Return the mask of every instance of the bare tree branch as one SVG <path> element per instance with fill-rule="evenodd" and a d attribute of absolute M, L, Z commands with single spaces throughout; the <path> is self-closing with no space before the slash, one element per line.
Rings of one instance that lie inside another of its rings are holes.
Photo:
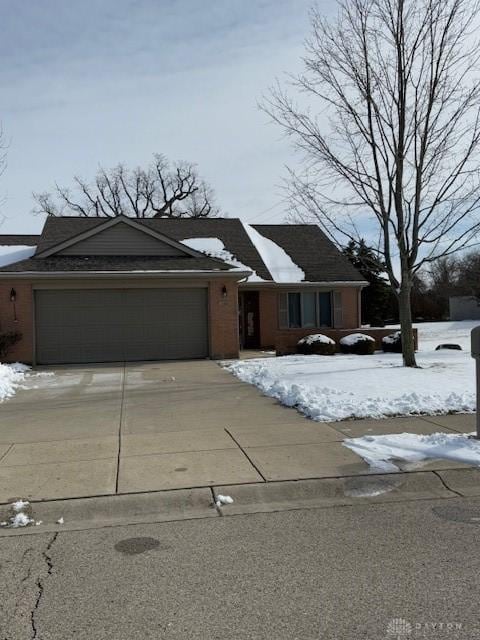
<path fill-rule="evenodd" d="M 377 255 L 385 267 L 399 304 L 405 365 L 415 366 L 412 333 L 410 294 L 414 277 L 423 266 L 478 241 L 480 233 L 480 85 L 474 76 L 480 57 L 478 37 L 479 17 L 479 0 L 340 0 L 338 18 L 327 21 L 316 8 L 311 13 L 312 33 L 307 43 L 303 74 L 289 79 L 293 89 L 299 91 L 300 105 L 278 83 L 261 106 L 284 130 L 302 156 L 304 171 L 290 174 L 289 193 L 294 216 L 317 222 L 335 239 L 360 240 L 359 228 L 374 228 L 378 238 Z"/>
<path fill-rule="evenodd" d="M 219 214 L 219 210 L 215 203 L 215 196 L 211 187 L 200 178 L 194 165 L 181 162 L 171 166 L 164 156 L 156 153 L 153 163 L 145 169 L 139 168 L 128 170 L 122 163 L 111 169 L 99 168 L 93 183 L 89 183 L 78 176 L 74 176 L 75 194 L 66 188 L 56 185 L 54 193 L 33 193 L 36 204 L 35 212 L 53 216 L 68 215 L 103 217 L 114 217 L 122 215 L 139 218 L 152 217 L 212 217 Z"/>

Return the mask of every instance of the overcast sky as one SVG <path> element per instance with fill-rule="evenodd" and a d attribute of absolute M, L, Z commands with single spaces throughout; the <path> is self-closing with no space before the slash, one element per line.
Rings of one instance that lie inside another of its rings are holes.
<path fill-rule="evenodd" d="M 251 221 L 268 222 L 281 221 L 284 215 L 279 188 L 286 164 L 294 164 L 293 154 L 279 130 L 256 105 L 276 77 L 299 69 L 304 39 L 308 34 L 308 12 L 312 0 L 222 0 L 216 3 L 199 0 L 23 0 L 17 3 L 1 0 L 2 18 L 0 29 L 1 83 L 0 117 L 9 145 L 7 170 L 0 179 L 0 193 L 6 198 L 1 211 L 6 217 L 0 228 L 1 233 L 39 231 L 43 219 L 32 216 L 32 191 L 50 191 L 55 182 L 68 187 L 74 174 L 91 179 L 100 163 L 110 167 L 121 161 L 132 167 L 148 163 L 154 151 L 166 154 L 170 159 L 197 162 L 200 172 L 217 191 L 219 204 L 226 213 Z"/>

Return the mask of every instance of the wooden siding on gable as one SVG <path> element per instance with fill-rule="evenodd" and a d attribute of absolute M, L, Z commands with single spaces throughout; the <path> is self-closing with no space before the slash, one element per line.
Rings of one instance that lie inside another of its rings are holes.
<path fill-rule="evenodd" d="M 149 256 L 185 256 L 185 252 L 128 225 L 122 223 L 111 227 L 60 251 L 57 255 L 85 256 L 94 255 L 101 255 L 124 256 L 128 255 Z"/>

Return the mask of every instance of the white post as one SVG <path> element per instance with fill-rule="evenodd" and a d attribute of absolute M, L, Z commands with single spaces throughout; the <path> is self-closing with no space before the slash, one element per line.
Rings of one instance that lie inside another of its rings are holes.
<path fill-rule="evenodd" d="M 477 430 L 476 438 L 480 440 L 480 325 L 471 330 L 471 354 L 474 359 L 475 357 L 476 365 L 476 432 Z"/>

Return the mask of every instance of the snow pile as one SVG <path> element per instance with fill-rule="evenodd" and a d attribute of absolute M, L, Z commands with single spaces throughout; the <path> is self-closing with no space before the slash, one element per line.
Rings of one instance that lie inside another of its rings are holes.
<path fill-rule="evenodd" d="M 216 506 L 219 507 L 223 505 L 232 504 L 233 504 L 233 497 L 219 494 L 217 495 Z"/>
<path fill-rule="evenodd" d="M 8 364 L 0 364 L 0 402 L 7 398 L 12 397 L 18 388 L 20 388 L 28 376 L 30 369 L 28 366 L 20 363 Z"/>
<path fill-rule="evenodd" d="M 358 333 L 354 333 L 343 337 L 339 340 L 341 345 L 350 346 L 357 344 L 360 342 L 375 342 L 374 338 L 366 334 Z"/>
<path fill-rule="evenodd" d="M 14 528 L 18 528 L 27 526 L 34 523 L 34 519 L 24 511 L 29 508 L 30 502 L 20 499 L 10 504 L 10 507 L 12 512 L 12 516 L 10 517 L 8 522 L 1 522 L 0 526 Z"/>
<path fill-rule="evenodd" d="M 198 237 L 196 238 L 189 238 L 182 240 L 182 243 L 195 250 L 204 253 L 210 257 L 222 260 L 242 270 L 251 271 L 253 270 L 239 261 L 226 249 L 223 243 L 220 239 L 213 237 Z M 254 272 L 246 279 L 250 282 L 259 282 L 264 281 Z"/>
<path fill-rule="evenodd" d="M 23 512 L 18 512 L 11 518 L 10 522 L 10 526 L 13 528 L 25 527 L 34 522 L 33 518 L 32 518 Z"/>
<path fill-rule="evenodd" d="M 305 273 L 292 260 L 285 250 L 269 239 L 263 236 L 249 224 L 243 223 L 244 228 L 251 241 L 254 245 L 275 282 L 280 283 L 293 283 L 305 281 Z"/>
<path fill-rule="evenodd" d="M 467 342 L 472 323 L 451 323 L 434 323 L 435 339 L 427 339 L 428 326 L 419 325 L 419 338 L 420 350 L 417 356 L 418 368 L 414 369 L 402 367 L 402 354 L 390 353 L 379 353 L 361 356 L 338 354 L 331 358 L 315 355 L 299 355 L 228 362 L 223 365 L 242 380 L 255 385 L 265 394 L 275 398 L 284 405 L 294 407 L 307 416 L 319 422 L 337 421 L 352 418 L 381 418 L 395 416 L 425 414 L 429 415 L 459 412 L 473 412 L 475 408 L 475 362 L 468 351 L 434 351 L 439 335 L 443 341 L 450 340 L 450 327 L 454 324 L 455 342 Z"/>
<path fill-rule="evenodd" d="M 419 463 L 426 460 L 435 459 L 443 459 L 471 465 L 480 466 L 480 441 L 470 438 L 465 434 L 451 434 L 439 433 L 428 435 L 419 435 L 407 433 L 389 435 L 367 436 L 345 440 L 343 444 L 365 460 L 372 469 L 389 472 L 401 470 L 402 463 Z"/>
<path fill-rule="evenodd" d="M 33 256 L 36 250 L 36 246 L 12 245 L 7 246 L 5 245 L 0 245 L 0 267 L 6 266 L 22 260 L 25 260 Z"/>
<path fill-rule="evenodd" d="M 320 343 L 325 344 L 335 344 L 334 340 L 329 337 L 322 334 L 313 334 L 305 337 L 299 340 L 298 345 L 304 345 L 304 344 L 308 345 Z"/>
<path fill-rule="evenodd" d="M 64 519 L 65 518 L 61 517 L 57 520 L 57 524 L 59 524 L 63 525 L 64 523 Z"/>
<path fill-rule="evenodd" d="M 11 504 L 12 509 L 17 513 L 22 511 L 28 507 L 30 503 L 28 501 L 24 501 L 20 499 L 19 500 Z"/>

